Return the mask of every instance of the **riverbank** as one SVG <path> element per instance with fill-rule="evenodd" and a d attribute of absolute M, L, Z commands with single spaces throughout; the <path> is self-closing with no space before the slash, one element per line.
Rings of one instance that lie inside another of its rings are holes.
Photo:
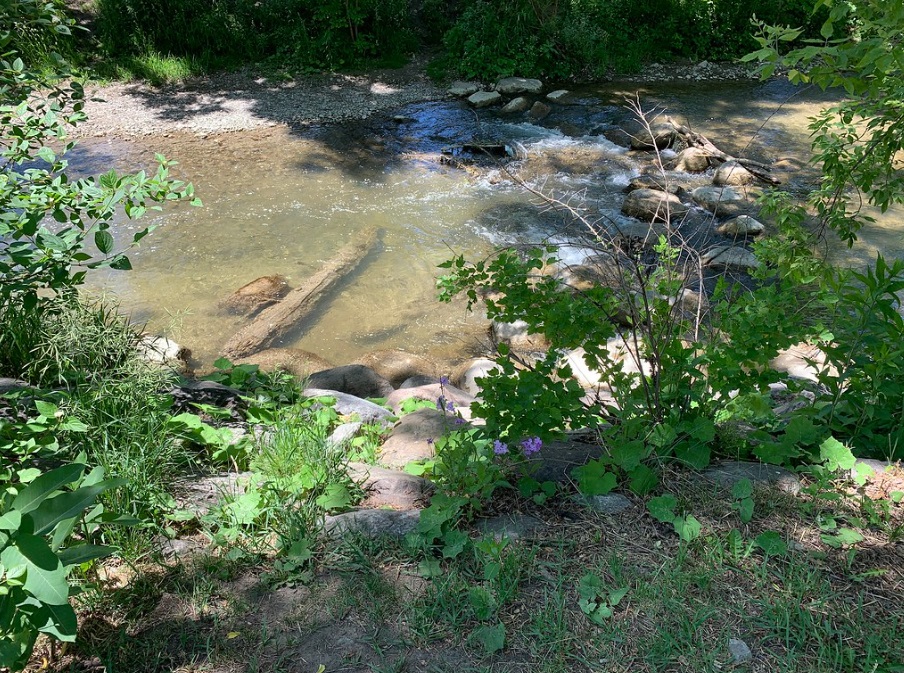
<path fill-rule="evenodd" d="M 410 103 L 441 100 L 448 97 L 446 87 L 432 81 L 427 75 L 424 59 L 415 59 L 400 69 L 379 69 L 357 74 L 325 73 L 287 80 L 269 78 L 246 69 L 190 79 L 180 84 L 154 87 L 142 81 L 88 86 L 87 121 L 73 130 L 74 137 L 123 138 L 163 135 L 180 132 L 202 135 L 237 132 L 276 126 L 301 126 L 363 119 Z M 745 65 L 703 62 L 671 65 L 651 64 L 639 73 L 614 79 L 622 82 L 711 81 L 755 79 L 752 69 Z"/>

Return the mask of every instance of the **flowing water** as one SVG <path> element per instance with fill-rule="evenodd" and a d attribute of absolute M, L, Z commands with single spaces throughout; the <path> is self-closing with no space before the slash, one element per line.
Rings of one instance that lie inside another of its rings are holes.
<path fill-rule="evenodd" d="M 792 190 L 804 194 L 816 175 L 803 165 L 808 157 L 807 121 L 826 100 L 825 95 L 798 91 L 783 83 L 600 87 L 581 90 L 572 105 L 558 107 L 542 122 L 515 121 L 484 112 L 479 117 L 458 101 L 409 105 L 388 116 L 348 125 L 299 129 L 272 128 L 205 138 L 175 134 L 152 139 L 153 147 L 119 141 L 85 140 L 76 156 L 75 167 L 86 172 L 116 165 L 125 169 L 148 164 L 156 151 L 180 162 L 177 175 L 194 183 L 204 208 L 178 204 L 147 220 L 158 227 L 131 256 L 134 271 L 96 274 L 90 283 L 94 291 L 112 291 L 133 319 L 190 347 L 199 365 L 210 365 L 227 339 L 246 321 L 220 310 L 216 304 L 235 289 L 260 276 L 282 273 L 294 287 L 365 227 L 381 228 L 381 243 L 298 330 L 279 345 L 303 348 L 341 365 L 371 351 L 396 347 L 449 360 L 479 349 L 486 325 L 479 315 L 468 315 L 464 303 L 439 304 L 434 297 L 438 263 L 460 253 L 473 260 L 489 254 L 495 246 L 544 240 L 567 241 L 574 225 L 563 214 L 539 207 L 531 196 L 492 165 L 469 171 L 441 162 L 442 149 L 481 139 L 505 143 L 520 155 L 515 167 L 529 185 L 560 196 L 596 215 L 618 219 L 622 188 L 645 165 L 605 136 L 629 117 L 623 99 L 639 91 L 645 109 L 655 106 L 707 136 L 726 152 L 798 168 L 782 174 Z M 853 252 L 836 245 L 833 252 L 837 263 L 861 263 L 879 250 L 890 256 L 904 256 L 904 242 L 896 226 L 901 213 L 891 213 L 866 232 Z M 117 224 L 124 236 L 132 223 Z"/>

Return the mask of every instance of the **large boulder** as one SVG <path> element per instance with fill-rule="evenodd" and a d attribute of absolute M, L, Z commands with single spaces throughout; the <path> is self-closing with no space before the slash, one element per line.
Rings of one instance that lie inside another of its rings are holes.
<path fill-rule="evenodd" d="M 441 374 L 439 365 L 430 358 L 401 350 L 400 349 L 375 351 L 357 359 L 354 364 L 359 364 L 369 367 L 382 377 L 388 380 L 394 388 L 398 388 L 406 380 L 414 376 L 420 375 L 432 377 L 436 382 Z"/>
<path fill-rule="evenodd" d="M 785 373 L 794 378 L 816 382 L 820 373 L 826 368 L 826 355 L 818 346 L 804 342 L 801 342 L 781 351 L 770 362 L 770 366 L 773 370 Z M 837 376 L 837 371 L 834 367 L 830 367 L 827 372 L 833 376 Z"/>
<path fill-rule="evenodd" d="M 474 358 L 463 363 L 456 368 L 452 375 L 451 380 L 454 385 L 472 395 L 479 396 L 481 390 L 479 380 L 487 375 L 491 372 L 499 369 L 499 366 L 493 360 L 486 358 Z"/>
<path fill-rule="evenodd" d="M 246 315 L 256 312 L 274 303 L 284 297 L 289 291 L 288 283 L 285 277 L 280 275 L 271 275 L 258 278 L 241 287 L 226 298 L 220 303 L 221 307 L 231 312 L 239 314 Z"/>
<path fill-rule="evenodd" d="M 495 91 L 489 92 L 483 91 L 479 91 L 468 97 L 468 101 L 474 108 L 483 108 L 499 104 L 502 100 L 502 97 L 500 93 Z"/>
<path fill-rule="evenodd" d="M 739 163 L 734 161 L 727 161 L 718 167 L 713 178 L 713 184 L 719 186 L 743 186 L 752 184 L 756 182 L 756 176 Z"/>
<path fill-rule="evenodd" d="M 702 207 L 718 216 L 735 217 L 741 215 L 755 215 L 758 209 L 755 204 L 750 201 L 739 191 L 732 187 L 703 186 L 695 189 L 690 193 L 693 200 Z"/>
<path fill-rule="evenodd" d="M 630 179 L 627 187 L 625 191 L 629 192 L 641 189 L 648 189 L 666 192 L 677 195 L 685 190 L 680 185 L 673 181 L 666 180 L 664 175 L 643 174 Z"/>
<path fill-rule="evenodd" d="M 306 378 L 315 372 L 332 368 L 334 364 L 317 355 L 297 348 L 271 348 L 241 359 L 237 360 L 235 364 L 257 364 L 262 371 L 267 372 L 283 371 L 301 379 Z"/>
<path fill-rule="evenodd" d="M 529 112 L 529 116 L 532 120 L 537 121 L 541 120 L 548 116 L 551 112 L 550 106 L 540 101 L 536 101 L 531 108 Z"/>
<path fill-rule="evenodd" d="M 681 202 L 679 198 L 673 194 L 659 190 L 642 188 L 631 191 L 626 197 L 622 207 L 622 212 L 627 215 L 648 222 L 658 221 L 669 222 L 687 213 L 689 208 Z"/>
<path fill-rule="evenodd" d="M 753 237 L 761 235 L 765 230 L 765 226 L 757 220 L 747 215 L 742 215 L 728 220 L 717 227 L 717 232 L 723 236 L 732 237 Z"/>
<path fill-rule="evenodd" d="M 318 388 L 338 391 L 362 398 L 382 398 L 388 396 L 394 389 L 390 382 L 378 374 L 372 369 L 363 365 L 351 364 L 320 371 L 313 374 L 308 378 L 308 385 L 313 388 Z"/>
<path fill-rule="evenodd" d="M 388 425 L 393 417 L 392 413 L 386 408 L 356 396 L 335 390 L 308 387 L 303 391 L 303 395 L 309 398 L 329 397 L 335 400 L 334 408 L 339 415 L 350 417 L 356 417 L 364 423 L 381 422 Z"/>
<path fill-rule="evenodd" d="M 519 351 L 543 351 L 549 348 L 549 343 L 544 335 L 536 333 L 531 334 L 528 330 L 528 322 L 521 320 L 511 322 L 502 322 L 494 321 L 490 327 L 490 336 L 495 344 L 504 343 L 514 350 Z"/>
<path fill-rule="evenodd" d="M 387 397 L 386 404 L 398 411 L 405 400 L 412 399 L 436 402 L 441 396 L 447 404 L 452 404 L 454 414 L 457 410 L 467 409 L 475 399 L 472 395 L 451 385 L 443 385 L 435 382 L 430 384 L 397 389 Z"/>
<path fill-rule="evenodd" d="M 425 506 L 434 490 L 432 483 L 422 477 L 395 470 L 358 463 L 349 463 L 349 475 L 365 492 L 364 508 L 386 507 L 394 509 L 412 509 Z"/>
<path fill-rule="evenodd" d="M 324 520 L 324 532 L 335 539 L 350 534 L 357 534 L 372 538 L 377 538 L 385 536 L 402 538 L 414 531 L 418 524 L 420 516 L 420 510 L 359 509 L 340 514 L 326 516 Z"/>
<path fill-rule="evenodd" d="M 543 84 L 540 80 L 514 77 L 500 79 L 495 88 L 500 94 L 509 95 L 515 95 L 527 93 L 530 94 L 540 94 L 543 88 Z"/>
<path fill-rule="evenodd" d="M 756 485 L 767 486 L 772 486 L 794 495 L 800 491 L 800 481 L 796 474 L 777 466 L 759 463 L 740 461 L 725 461 L 707 468 L 703 473 L 704 477 L 726 488 L 730 488 L 740 481 L 746 479 Z"/>

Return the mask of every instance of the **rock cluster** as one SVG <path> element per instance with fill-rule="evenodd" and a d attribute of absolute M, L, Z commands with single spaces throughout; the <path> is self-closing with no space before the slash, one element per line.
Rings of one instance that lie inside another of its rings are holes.
<path fill-rule="evenodd" d="M 471 106 L 477 109 L 492 107 L 500 107 L 500 112 L 507 115 L 526 114 L 533 120 L 541 120 L 552 112 L 551 104 L 570 104 L 572 95 L 568 90 L 560 89 L 550 92 L 543 96 L 545 86 L 541 80 L 516 77 L 508 77 L 500 80 L 491 87 L 486 87 L 479 82 L 454 81 L 447 90 L 447 96 L 466 99 Z"/>

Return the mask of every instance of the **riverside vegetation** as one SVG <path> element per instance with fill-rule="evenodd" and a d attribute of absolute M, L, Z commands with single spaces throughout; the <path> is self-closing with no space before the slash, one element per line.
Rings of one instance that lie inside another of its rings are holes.
<path fill-rule="evenodd" d="M 0 400 L 0 667 L 129 670 L 627 670 L 901 671 L 901 491 L 887 488 L 857 457 L 902 459 L 904 376 L 900 358 L 904 332 L 896 294 L 904 288 L 904 264 L 880 259 L 863 273 L 834 269 L 813 258 L 806 210 L 777 191 L 765 197 L 781 230 L 756 247 L 762 264 L 752 289 L 720 284 L 704 310 L 680 311 L 673 299 L 699 262 L 675 236 L 663 236 L 652 251 L 613 250 L 598 223 L 578 212 L 591 242 L 618 261 L 616 283 L 575 293 L 538 271 L 555 259 L 555 249 L 500 253 L 482 263 L 453 258 L 439 284 L 445 297 L 462 291 L 500 321 L 522 320 L 550 342 L 549 354 L 530 361 L 503 347 L 473 411 L 483 424 L 463 424 L 444 378 L 439 401 L 403 404 L 402 415 L 428 403 L 442 412 L 449 431 L 436 441 L 433 458 L 407 467 L 431 480 L 436 491 L 407 537 L 323 536 L 324 516 L 352 507 L 363 495 L 347 464 L 378 462 L 384 427 L 375 423 L 346 444 L 328 440 L 343 419 L 330 398 L 308 398 L 294 378 L 222 360 L 209 379 L 241 392 L 225 401 L 173 409 L 174 373 L 149 366 L 139 353 L 140 336 L 112 307 L 81 300 L 77 287 L 92 268 L 130 266 L 109 225 L 115 211 L 136 219 L 158 203 L 193 198 L 192 187 L 172 180 L 162 156 L 156 172 L 67 180 L 65 127 L 81 119 L 81 89 L 37 74 L 14 51 L 24 31 L 67 33 L 70 24 L 52 5 L 16 0 L 2 14 L 3 213 L 0 222 L 0 374 L 24 381 L 5 381 Z M 811 210 L 850 242 L 856 238 L 855 195 L 885 207 L 904 198 L 890 161 L 900 143 L 900 46 L 888 37 L 904 26 L 904 3 L 819 3 L 826 44 L 778 51 L 799 35 L 763 25 L 755 58 L 823 85 L 843 84 L 854 97 L 816 122 L 816 145 L 828 179 L 812 197 Z M 725 490 L 696 479 L 696 472 L 718 457 L 755 459 L 797 470 L 805 486 L 798 497 L 741 479 Z M 198 515 L 176 504 L 171 488 L 175 477 L 219 469 L 246 472 L 246 488 Z M 539 478 L 540 460 L 563 434 L 577 432 L 604 451 L 559 484 Z M 825 356 L 813 385 L 781 377 L 766 366 L 779 348 L 804 340 L 817 342 Z M 603 374 L 612 398 L 587 399 L 555 351 L 583 346 L 586 366 Z M 214 543 L 191 558 L 155 560 L 161 541 L 197 533 Z M 632 346 L 636 372 L 618 365 L 601 345 L 617 335 Z M 778 415 L 769 402 L 770 383 L 810 402 Z M 587 504 L 616 490 L 630 497 L 622 514 L 595 513 Z M 497 536 L 480 523 L 500 513 L 525 525 Z M 238 420 L 249 432 L 237 438 L 229 423 Z"/>

